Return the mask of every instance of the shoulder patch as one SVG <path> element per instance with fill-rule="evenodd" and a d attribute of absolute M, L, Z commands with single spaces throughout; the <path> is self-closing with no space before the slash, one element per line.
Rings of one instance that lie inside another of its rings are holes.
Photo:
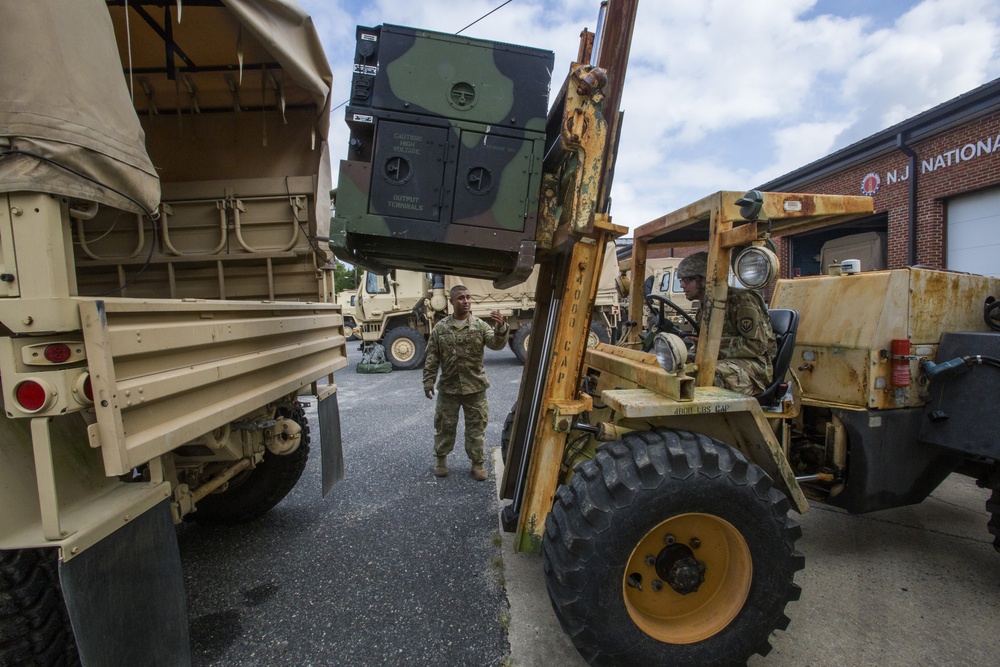
<path fill-rule="evenodd" d="M 741 335 L 747 336 L 753 333 L 757 326 L 757 311 L 753 308 L 749 306 L 744 306 L 737 309 L 736 320 L 737 328 Z"/>

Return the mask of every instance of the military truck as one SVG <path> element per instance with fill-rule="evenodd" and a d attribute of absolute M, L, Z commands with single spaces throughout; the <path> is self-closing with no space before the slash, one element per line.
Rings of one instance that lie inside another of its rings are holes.
<path fill-rule="evenodd" d="M 843 223 L 873 213 L 870 197 L 721 191 L 636 230 L 629 312 L 658 304 L 641 289 L 650 249 L 707 246 L 706 304 L 694 364 L 687 363 L 686 333 L 661 316 L 645 351 L 635 326 L 623 346 L 585 344 L 606 241 L 625 232 L 608 217 L 615 128 L 636 3 L 611 1 L 598 49 L 584 36 L 579 54 L 548 115 L 536 215 L 520 215 L 515 202 L 534 202 L 534 190 L 487 202 L 492 213 L 511 207 L 496 223 L 522 237 L 478 234 L 456 194 L 470 178 L 477 185 L 492 166 L 475 156 L 413 163 L 395 135 L 420 136 L 425 127 L 442 128 L 443 146 L 483 145 L 487 121 L 508 132 L 514 101 L 530 106 L 536 88 L 519 85 L 540 76 L 540 54 L 416 29 L 359 28 L 353 96 L 346 113 L 353 146 L 339 173 L 353 188 L 351 205 L 339 207 L 330 232 L 334 248 L 358 263 L 460 274 L 470 269 L 503 284 L 517 281 L 530 254 L 539 265 L 531 345 L 517 402 L 504 427 L 503 523 L 522 551 L 541 552 L 549 595 L 560 622 L 584 657 L 593 664 L 743 664 L 753 653 L 767 654 L 771 632 L 788 627 L 785 605 L 799 596 L 794 576 L 805 564 L 794 544 L 801 531 L 788 510 L 807 511 L 807 495 L 839 500 L 856 511 L 918 500 L 945 470 L 968 469 L 993 487 L 991 531 L 997 530 L 995 415 L 973 411 L 949 389 L 934 400 L 935 383 L 966 377 L 971 394 L 995 395 L 995 371 L 997 334 L 987 332 L 1000 314 L 993 280 L 943 281 L 940 271 L 901 270 L 854 285 L 848 275 L 780 285 L 777 305 L 794 305 L 814 319 L 801 349 L 796 346 L 799 314 L 790 308 L 774 308 L 770 315 L 779 340 L 772 387 L 752 398 L 713 386 L 731 273 L 751 289 L 767 287 L 780 269 L 769 239 Z M 950 313 L 968 331 L 958 343 L 919 311 L 945 294 L 962 294 Z M 923 403 L 890 384 L 891 369 L 926 382 L 933 400 Z M 398 195 L 424 207 L 419 222 L 392 210 Z M 388 180 L 402 169 L 427 189 L 396 190 Z M 965 413 L 983 419 L 969 443 L 959 443 Z M 475 115 L 468 100 L 446 106 L 439 100 L 476 93 Z M 891 477 L 913 453 L 915 462 L 898 483 Z M 815 383 L 799 380 L 796 374 L 821 369 Z M 841 300 L 831 321 L 825 297 Z M 393 85 L 411 75 L 418 79 L 405 88 Z M 462 244 L 476 240 L 474 257 Z M 975 381 L 959 372 L 974 367 Z M 905 437 L 893 432 L 906 421 Z M 903 494 L 897 483 L 917 487 Z"/>
<path fill-rule="evenodd" d="M 210 525 L 241 523 L 270 510 L 295 486 L 319 437 L 324 494 L 343 473 L 334 371 L 347 365 L 341 308 L 333 303 L 329 251 L 315 241 L 326 234 L 330 70 L 310 19 L 293 2 L 238 0 L 202 3 L 40 1 L 8 4 L 0 31 L 0 266 L 0 372 L 4 410 L 0 420 L 0 664 L 190 665 L 184 584 L 174 524 L 185 519 Z M 299 392 L 318 394 L 319 434 L 310 431 Z"/>
<path fill-rule="evenodd" d="M 355 296 L 358 333 L 364 344 L 379 343 L 385 347 L 386 358 L 398 371 L 419 368 L 423 364 L 426 341 L 434 325 L 449 313 L 448 295 L 454 286 L 463 285 L 469 289 L 472 299 L 472 314 L 487 320 L 491 311 L 498 310 L 504 315 L 510 328 L 508 345 L 519 361 L 524 362 L 530 339 L 531 323 L 535 309 L 534 298 L 538 270 L 532 272 L 526 281 L 505 289 L 497 289 L 491 281 L 472 277 L 446 276 L 403 270 L 394 270 L 383 276 L 366 271 Z M 615 283 L 616 273 L 612 253 L 602 268 L 601 280 L 590 327 L 588 344 L 592 347 L 601 342 L 610 342 L 617 339 L 622 321 L 620 302 Z"/>

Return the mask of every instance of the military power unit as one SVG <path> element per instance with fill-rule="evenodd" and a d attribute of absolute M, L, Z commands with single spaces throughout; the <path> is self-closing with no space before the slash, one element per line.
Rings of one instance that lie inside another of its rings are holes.
<path fill-rule="evenodd" d="M 738 664 L 769 650 L 768 636 L 787 627 L 786 604 L 798 598 L 797 513 L 818 500 L 860 512 L 920 502 L 952 471 L 972 476 L 991 490 L 989 532 L 1000 532 L 1000 414 L 996 410 L 1000 349 L 1000 279 L 916 267 L 777 281 L 769 314 L 779 341 L 772 387 L 754 398 L 713 386 L 730 280 L 764 290 L 780 272 L 770 239 L 871 215 L 871 198 L 725 190 L 637 228 L 616 344 L 589 344 L 608 247 L 627 231 L 610 220 L 610 193 L 635 0 L 609 2 L 601 35 L 583 34 L 579 61 L 561 72 L 549 51 L 393 25 L 358 27 L 346 119 L 350 132 L 328 234 L 335 256 L 380 277 L 396 275 L 463 276 L 509 291 L 535 276 L 520 394 L 503 428 L 502 522 L 522 551 L 539 553 L 555 614 L 583 657 L 593 664 Z M 45 3 L 22 4 L 2 27 L 6 109 L 0 112 L 0 293 L 4 300 L 0 360 L 5 405 L 0 465 L 5 513 L 0 522 L 0 662 L 52 664 L 189 664 L 190 653 L 174 522 L 239 523 L 268 510 L 296 485 L 312 436 L 320 435 L 324 493 L 343 475 L 334 371 L 346 365 L 346 329 L 328 272 L 326 178 L 330 74 L 314 31 L 284 2 L 201 3 L 157 6 L 156 17 L 139 3 Z M 667 267 L 653 268 L 658 249 L 707 247 L 706 303 L 701 321 L 691 321 Z M 320 434 L 309 434 L 298 395 L 316 393 Z M 38 73 L 50 52 L 63 53 L 64 71 Z M 699 340 L 692 364 L 685 341 L 694 332 Z M 548 104 L 553 73 L 566 76 Z M 128 584 L 95 588 L 94 580 Z"/>

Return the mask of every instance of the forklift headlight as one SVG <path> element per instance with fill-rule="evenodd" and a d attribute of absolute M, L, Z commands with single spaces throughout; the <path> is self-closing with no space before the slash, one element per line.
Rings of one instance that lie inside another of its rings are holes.
<path fill-rule="evenodd" d="M 765 287 L 775 279 L 778 269 L 778 260 L 776 254 L 764 247 L 756 246 L 750 246 L 741 251 L 735 262 L 735 274 L 742 284 L 751 289 L 760 289 Z"/>
<path fill-rule="evenodd" d="M 687 359 L 687 349 L 685 344 L 679 336 L 669 333 L 661 332 L 656 335 L 654 342 L 654 350 L 658 362 L 663 369 L 670 373 L 676 373 L 682 370 Z"/>

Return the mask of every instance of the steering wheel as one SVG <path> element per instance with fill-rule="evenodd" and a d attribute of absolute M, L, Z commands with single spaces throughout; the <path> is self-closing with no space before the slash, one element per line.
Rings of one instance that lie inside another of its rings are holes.
<path fill-rule="evenodd" d="M 655 325 L 658 332 L 672 333 L 685 338 L 689 336 L 697 336 L 699 332 L 699 327 L 696 321 L 680 306 L 663 296 L 651 293 L 644 297 L 645 303 L 654 314 L 656 320 Z M 666 317 L 665 310 L 667 306 L 684 319 L 693 329 L 693 333 L 682 330 L 672 321 Z"/>

